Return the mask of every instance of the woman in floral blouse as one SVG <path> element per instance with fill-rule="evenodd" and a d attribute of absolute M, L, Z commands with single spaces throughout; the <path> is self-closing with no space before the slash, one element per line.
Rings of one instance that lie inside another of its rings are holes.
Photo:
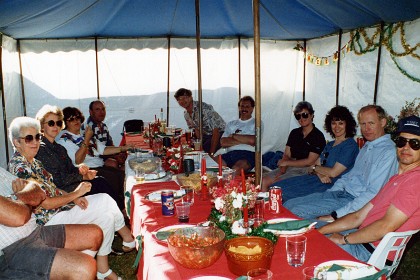
<path fill-rule="evenodd" d="M 66 224 L 97 224 L 103 231 L 103 242 L 97 254 L 97 259 L 98 279 L 118 279 L 119 277 L 109 268 L 108 259 L 108 254 L 110 253 L 115 231 L 119 233 L 123 240 L 123 244 L 127 250 L 135 247 L 135 241 L 129 229 L 125 226 L 123 216 L 115 202 L 109 195 L 101 193 L 84 197 L 82 196 L 91 190 L 91 184 L 88 182 L 82 182 L 76 187 L 74 191 L 68 193 L 57 188 L 53 181 L 52 176 L 35 157 L 39 149 L 41 136 L 40 131 L 40 125 L 38 121 L 32 118 L 26 117 L 19 117 L 13 120 L 9 128 L 9 138 L 15 149 L 15 151 L 9 164 L 9 171 L 13 174 L 23 179 L 31 180 L 35 180 L 45 192 L 47 197 L 38 208 L 34 210 L 38 224 L 43 225 Z"/>

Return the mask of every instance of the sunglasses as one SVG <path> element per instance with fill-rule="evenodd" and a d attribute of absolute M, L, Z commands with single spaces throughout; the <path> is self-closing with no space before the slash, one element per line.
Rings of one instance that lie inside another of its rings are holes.
<path fill-rule="evenodd" d="M 72 116 L 66 120 L 69 122 L 72 122 L 76 120 L 80 120 L 82 122 L 84 121 L 84 117 L 83 117 L 79 115 L 80 116 Z"/>
<path fill-rule="evenodd" d="M 39 133 L 34 136 L 35 135 L 27 135 L 23 137 L 19 137 L 20 139 L 24 139 L 26 144 L 28 144 L 34 141 L 34 139 L 38 142 L 39 142 L 41 138 L 41 133 L 40 135 Z"/>
<path fill-rule="evenodd" d="M 400 136 L 395 139 L 396 146 L 399 148 L 402 148 L 408 143 L 411 149 L 415 150 L 419 150 L 420 148 L 420 140 L 418 139 L 408 139 L 401 136 Z"/>
<path fill-rule="evenodd" d="M 305 113 L 298 114 L 294 114 L 294 115 L 296 119 L 296 120 L 300 120 L 302 118 L 307 119 L 309 117 L 309 113 L 303 112 Z"/>
<path fill-rule="evenodd" d="M 49 127 L 54 127 L 56 124 L 58 127 L 62 127 L 63 123 L 63 121 L 61 120 L 56 121 L 52 120 L 48 120 L 50 121 L 46 122 Z"/>

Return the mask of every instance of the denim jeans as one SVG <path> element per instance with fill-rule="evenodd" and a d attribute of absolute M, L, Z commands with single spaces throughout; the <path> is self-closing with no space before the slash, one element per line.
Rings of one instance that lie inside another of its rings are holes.
<path fill-rule="evenodd" d="M 314 219 L 320 216 L 327 215 L 336 210 L 344 206 L 348 203 L 354 200 L 354 197 L 350 194 L 343 190 L 341 191 L 327 191 L 320 193 L 315 193 L 302 197 L 298 197 L 287 201 L 284 206 L 296 215 L 305 219 Z"/>

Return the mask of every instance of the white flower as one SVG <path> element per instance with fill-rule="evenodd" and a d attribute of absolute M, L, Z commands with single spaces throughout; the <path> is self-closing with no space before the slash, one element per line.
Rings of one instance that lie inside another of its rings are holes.
<path fill-rule="evenodd" d="M 214 202 L 215 202 L 215 208 L 219 211 L 221 211 L 224 207 L 225 202 L 222 198 L 218 197 L 217 197 Z"/>
<path fill-rule="evenodd" d="M 243 197 L 242 193 L 239 193 L 233 201 L 232 204 L 234 208 L 238 208 L 238 209 L 242 207 L 243 201 Z"/>
<path fill-rule="evenodd" d="M 250 229 L 243 228 L 239 222 L 240 221 L 235 221 L 232 225 L 232 233 L 242 235 L 246 234 L 249 230 Z"/>
<path fill-rule="evenodd" d="M 180 153 L 176 153 L 175 155 L 175 159 L 176 157 L 177 159 L 181 158 L 181 154 Z"/>

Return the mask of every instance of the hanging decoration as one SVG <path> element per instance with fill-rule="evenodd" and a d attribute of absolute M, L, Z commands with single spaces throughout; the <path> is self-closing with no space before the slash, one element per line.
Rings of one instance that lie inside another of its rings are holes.
<path fill-rule="evenodd" d="M 357 55 L 363 55 L 374 51 L 381 45 L 385 47 L 389 52 L 392 60 L 401 73 L 413 81 L 420 83 L 420 78 L 412 74 L 399 63 L 398 59 L 405 57 L 409 57 L 420 60 L 420 55 L 416 53 L 420 45 L 420 43 L 416 43 L 413 47 L 407 42 L 405 32 L 405 22 L 400 22 L 391 24 L 385 25 L 383 29 L 379 26 L 375 27 L 372 35 L 368 35 L 367 29 L 368 31 L 372 28 L 359 28 L 350 32 L 350 39 L 341 49 L 328 56 L 319 56 L 308 51 L 305 58 L 307 62 L 312 63 L 318 66 L 327 66 L 345 57 L 348 52 L 352 51 Z M 300 51 L 307 52 L 299 41 L 293 49 Z"/>

